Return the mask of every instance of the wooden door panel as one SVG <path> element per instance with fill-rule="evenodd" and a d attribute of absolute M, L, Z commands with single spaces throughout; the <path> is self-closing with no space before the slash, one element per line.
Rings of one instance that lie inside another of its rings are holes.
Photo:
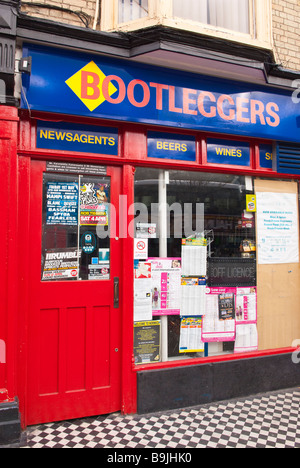
<path fill-rule="evenodd" d="M 45 216 L 42 220 L 43 206 L 43 175 L 46 169 L 46 163 L 32 162 L 32 176 L 30 236 L 33 247 L 31 251 L 28 350 L 29 355 L 27 412 L 29 425 L 65 419 L 89 416 L 117 411 L 121 408 L 120 368 L 121 358 L 120 335 L 121 313 L 120 308 L 114 308 L 114 277 L 120 277 L 120 243 L 114 238 L 110 239 L 110 279 L 75 281 L 43 281 L 41 276 L 42 228 Z M 120 170 L 108 168 L 107 175 L 111 182 L 111 204 L 117 207 L 120 188 Z M 64 244 L 64 239 L 60 235 L 58 247 Z"/>

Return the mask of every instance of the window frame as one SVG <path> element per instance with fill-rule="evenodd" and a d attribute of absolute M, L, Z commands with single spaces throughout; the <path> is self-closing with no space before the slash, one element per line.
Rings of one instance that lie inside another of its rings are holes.
<path fill-rule="evenodd" d="M 157 25 L 161 25 L 215 37 L 264 48 L 272 49 L 272 0 L 249 0 L 251 5 L 250 14 L 250 34 L 242 33 L 215 26 L 184 19 L 173 17 L 173 0 L 165 0 L 162 2 L 159 0 L 149 0 L 149 16 L 124 23 L 118 23 L 118 4 L 119 0 L 102 0 L 101 25 L 101 30 L 106 31 L 113 31 L 117 30 L 124 31 L 132 31 L 143 28 Z M 255 18 L 253 18 L 254 11 L 255 6 Z"/>

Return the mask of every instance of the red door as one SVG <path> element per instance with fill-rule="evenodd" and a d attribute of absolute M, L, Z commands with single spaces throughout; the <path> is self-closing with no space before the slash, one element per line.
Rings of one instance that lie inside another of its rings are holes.
<path fill-rule="evenodd" d="M 121 169 L 115 168 L 81 165 L 55 164 L 33 161 L 31 170 L 29 270 L 30 298 L 29 310 L 28 351 L 27 425 L 108 413 L 121 410 L 121 382 L 120 373 L 121 351 L 121 312 L 118 301 L 118 284 L 120 276 L 120 242 L 117 237 L 118 203 L 120 189 Z"/>

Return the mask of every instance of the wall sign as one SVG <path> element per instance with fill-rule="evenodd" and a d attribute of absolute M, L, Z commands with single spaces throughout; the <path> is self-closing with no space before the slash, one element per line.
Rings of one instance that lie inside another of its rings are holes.
<path fill-rule="evenodd" d="M 118 155 L 118 129 L 106 127 L 89 127 L 71 123 L 57 122 L 50 122 L 46 123 L 37 121 L 37 140 L 36 144 L 37 148 L 68 151 L 82 152 L 113 155 Z"/>
<path fill-rule="evenodd" d="M 51 161 L 47 161 L 46 168 L 47 172 L 54 172 L 74 174 L 89 175 L 107 175 L 107 168 L 104 166 L 84 164 L 70 163 L 59 162 Z"/>
<path fill-rule="evenodd" d="M 196 161 L 196 144 L 195 137 L 184 135 L 163 133 L 157 132 L 148 132 L 148 157 L 167 159 L 181 160 L 186 161 Z"/>
<path fill-rule="evenodd" d="M 268 169 L 272 169 L 273 157 L 273 149 L 272 145 L 270 145 L 264 144 L 266 145 L 260 145 L 259 149 L 260 153 L 260 167 Z"/>
<path fill-rule="evenodd" d="M 23 74 L 22 108 L 34 110 L 124 121 L 237 135 L 241 135 L 283 141 L 300 142 L 299 123 L 299 106 L 292 101 L 289 90 L 279 89 L 256 84 L 238 82 L 196 74 L 162 68 L 67 50 L 43 47 L 38 45 L 30 44 L 24 46 L 23 57 L 32 56 L 32 74 Z"/>
<path fill-rule="evenodd" d="M 244 258 L 208 258 L 208 279 L 207 284 L 211 287 L 219 287 L 256 286 L 256 259 Z"/>
<path fill-rule="evenodd" d="M 247 143 L 224 140 L 212 139 L 207 139 L 207 163 L 219 164 L 245 166 L 250 167 L 250 145 Z"/>

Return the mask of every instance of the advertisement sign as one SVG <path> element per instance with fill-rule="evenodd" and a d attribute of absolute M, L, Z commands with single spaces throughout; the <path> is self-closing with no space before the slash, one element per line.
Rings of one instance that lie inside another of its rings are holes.
<path fill-rule="evenodd" d="M 23 46 L 23 57 L 32 57 L 32 74 L 22 74 L 23 88 L 21 108 L 57 113 L 148 124 L 234 135 L 248 136 L 273 140 L 300 142 L 299 125 L 299 106 L 292 101 L 290 91 L 257 84 L 234 81 L 219 78 L 173 70 L 163 68 L 95 55 L 80 53 L 73 51 L 28 44 Z"/>
<path fill-rule="evenodd" d="M 207 288 L 206 299 L 206 313 L 203 319 L 202 340 L 205 342 L 219 342 L 234 341 L 235 339 L 236 328 L 235 313 L 235 300 L 236 288 Z"/>
<path fill-rule="evenodd" d="M 174 315 L 180 315 L 181 297 L 181 258 L 151 258 L 152 272 L 152 312 L 153 316 Z"/>
<path fill-rule="evenodd" d="M 186 161 L 196 161 L 196 142 L 195 137 L 191 136 L 184 135 L 155 132 L 148 132 L 148 157 L 167 159 L 181 160 Z"/>
<path fill-rule="evenodd" d="M 92 126 L 85 126 L 73 123 L 55 122 L 45 122 L 37 121 L 37 140 L 36 144 L 37 148 L 63 150 L 63 151 L 84 152 L 100 154 L 118 155 L 118 129 Z"/>
<path fill-rule="evenodd" d="M 250 144 L 248 143 L 225 140 L 211 139 L 207 139 L 207 163 L 217 164 L 232 165 L 243 166 L 250 167 Z"/>
<path fill-rule="evenodd" d="M 81 256 L 81 250 L 76 248 L 66 248 L 64 249 L 52 249 L 46 250 L 45 254 L 42 279 L 43 281 L 56 280 L 77 280 L 79 273 L 79 263 Z"/>
<path fill-rule="evenodd" d="M 183 353 L 204 352 L 205 345 L 202 341 L 202 318 L 198 317 L 185 317 L 181 319 L 180 336 L 179 349 L 179 353 Z"/>
<path fill-rule="evenodd" d="M 104 204 L 108 201 L 108 184 L 102 183 L 98 183 L 86 182 L 81 185 L 80 190 L 80 226 L 108 226 L 108 205 Z"/>
<path fill-rule="evenodd" d="M 150 321 L 134 322 L 134 354 L 135 364 L 139 364 L 160 362 L 160 327 L 161 325 L 159 320 L 153 320 L 155 321 Z"/>
<path fill-rule="evenodd" d="M 79 190 L 78 183 L 60 182 L 52 181 L 54 182 L 47 182 L 46 221 L 46 225 L 55 225 L 76 226 L 78 223 L 78 206 Z"/>
<path fill-rule="evenodd" d="M 208 285 L 212 287 L 219 286 L 225 286 L 229 287 L 240 286 L 256 286 L 256 258 L 212 258 L 208 258 Z"/>

